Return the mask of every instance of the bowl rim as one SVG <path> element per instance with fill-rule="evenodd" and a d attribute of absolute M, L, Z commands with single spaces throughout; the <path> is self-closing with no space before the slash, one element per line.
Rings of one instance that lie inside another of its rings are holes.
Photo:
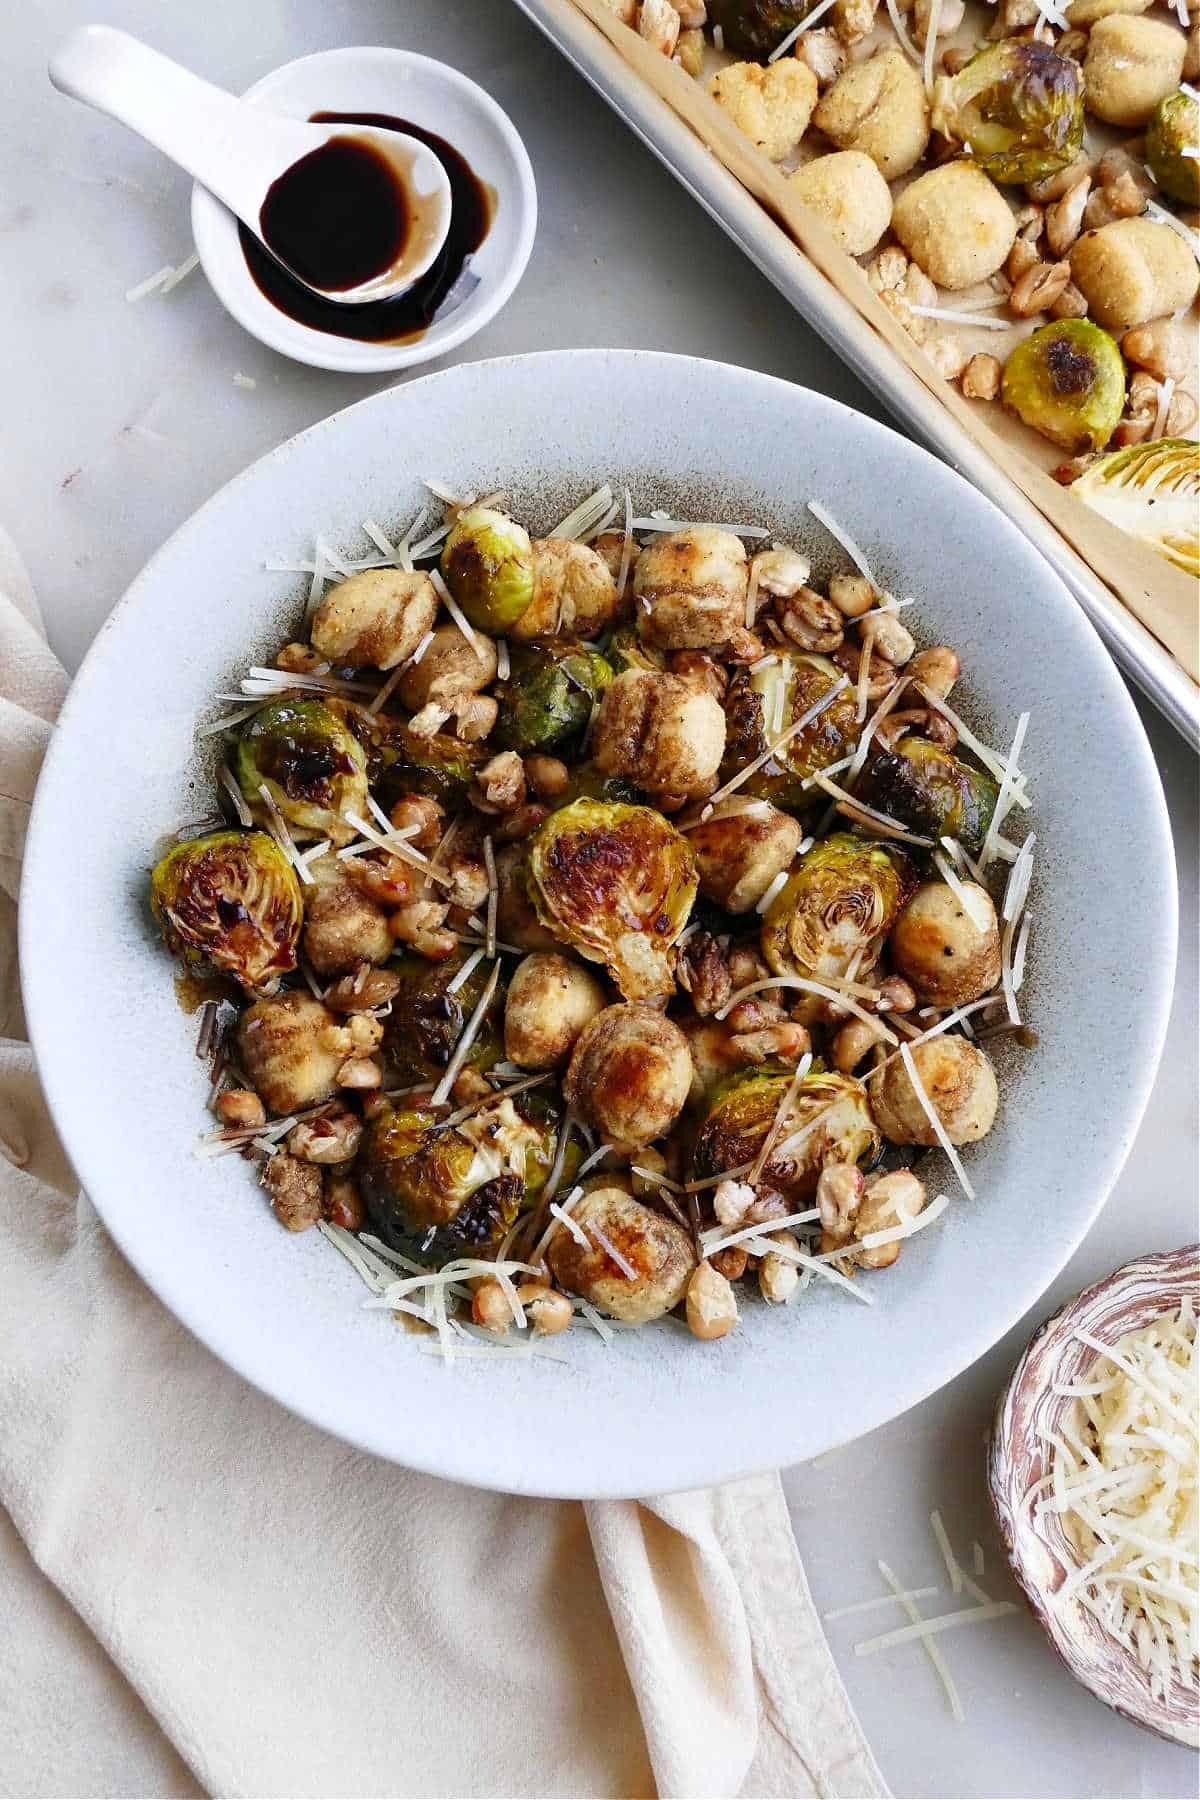
<path fill-rule="evenodd" d="M 536 236 L 538 209 L 536 179 L 525 144 L 509 116 L 481 86 L 459 70 L 432 57 L 396 46 L 352 45 L 313 52 L 278 65 L 242 92 L 241 99 L 267 98 L 275 86 L 311 65 L 325 70 L 366 55 L 397 67 L 420 69 L 428 78 L 460 93 L 498 131 L 508 151 L 520 197 L 520 228 L 512 256 L 475 307 L 462 307 L 463 317 L 439 331 L 427 330 L 416 339 L 402 343 L 375 343 L 319 332 L 283 314 L 261 295 L 248 274 L 241 280 L 244 263 L 228 210 L 201 183 L 193 183 L 190 213 L 195 248 L 208 283 L 229 315 L 266 347 L 304 365 L 340 372 L 368 374 L 400 370 L 436 360 L 464 344 L 490 323 L 510 299 L 525 272 Z"/>
<path fill-rule="evenodd" d="M 761 372 L 680 354 L 624 349 L 567 349 L 520 354 L 457 365 L 377 392 L 317 421 L 268 451 L 226 483 L 172 533 L 132 582 L 95 638 L 70 689 L 46 757 L 31 813 L 19 908 L 20 960 L 27 1018 L 51 1112 L 82 1186 L 101 1192 L 107 1181 L 101 1162 L 93 1160 L 93 1133 L 76 1126 L 70 1083 L 61 1083 L 51 1051 L 61 991 L 51 970 L 38 962 L 35 893 L 61 879 L 52 798 L 59 763 L 66 760 L 73 719 L 106 676 L 107 646 L 117 623 L 154 587 L 160 566 L 230 492 L 256 481 L 264 468 L 324 434 L 336 433 L 351 414 L 404 406 L 414 387 L 433 388 L 499 367 L 539 382 L 554 364 L 582 365 L 600 382 L 606 366 L 619 362 L 634 368 L 662 365 L 697 382 L 710 374 L 760 389 L 766 407 L 775 395 L 802 395 L 805 403 L 834 421 L 853 420 L 855 430 L 889 441 L 906 458 L 915 458 L 940 484 L 959 483 L 964 501 L 987 508 L 1018 562 L 1030 563 L 1037 554 L 1008 519 L 942 461 L 908 438 L 829 397 Z M 1035 1303 L 1087 1233 L 1125 1162 L 1143 1115 L 1163 1047 L 1173 987 L 1177 932 L 1173 847 L 1164 798 L 1148 741 L 1124 684 L 1095 632 L 1050 566 L 1038 559 L 1047 589 L 1057 589 L 1064 611 L 1102 654 L 1108 695 L 1126 714 L 1130 752 L 1142 766 L 1153 820 L 1148 822 L 1167 881 L 1156 923 L 1157 954 L 1142 986 L 1147 1052 L 1124 1086 L 1124 1118 L 1091 1182 L 1089 1203 L 1050 1264 L 1040 1265 L 1007 1294 L 1003 1322 L 989 1320 L 984 1335 L 924 1360 L 920 1378 L 862 1420 L 830 1431 L 818 1450 L 783 1445 L 783 1455 L 713 1448 L 700 1467 L 687 1467 L 677 1479 L 655 1478 L 654 1492 L 676 1491 L 764 1472 L 849 1442 L 924 1400 L 978 1359 Z M 299 1416 L 370 1451 L 431 1474 L 501 1491 L 557 1498 L 627 1498 L 650 1490 L 617 1469 L 581 1488 L 548 1468 L 480 1471 L 465 1449 L 453 1460 L 426 1452 L 420 1441 L 399 1446 L 383 1422 L 351 1427 L 337 1413 L 262 1366 L 246 1339 L 221 1324 L 177 1267 L 152 1263 L 147 1235 L 109 1221 L 99 1206 L 106 1227 L 140 1277 L 196 1337 L 243 1377 Z"/>
<path fill-rule="evenodd" d="M 1026 1497 L 1044 1475 L 1049 1461 L 1030 1429 L 1024 1433 L 1031 1446 L 1027 1469 L 1018 1469 L 1014 1448 L 1017 1403 L 1022 1402 L 1031 1428 L 1034 1408 L 1044 1405 L 1043 1427 L 1050 1427 L 1071 1402 L 1051 1395 L 1050 1384 L 1058 1379 L 1078 1321 L 1088 1317 L 1090 1332 L 1108 1343 L 1177 1307 L 1185 1296 L 1194 1299 L 1200 1274 L 1200 1242 L 1133 1259 L 1074 1294 L 1037 1328 L 998 1396 L 988 1443 L 987 1474 L 989 1496 L 1007 1560 L 1028 1605 L 1056 1655 L 1080 1684 L 1111 1710 L 1169 1742 L 1200 1751 L 1200 1713 L 1170 1703 L 1178 1683 L 1161 1700 L 1147 1689 L 1142 1707 L 1104 1686 L 1104 1663 L 1128 1669 L 1130 1680 L 1140 1685 L 1144 1679 L 1141 1667 L 1128 1650 L 1088 1617 L 1086 1634 L 1096 1648 L 1095 1658 L 1084 1655 L 1049 1596 L 1079 1565 L 1037 1534 L 1027 1512 Z M 1034 1572 L 1027 1553 L 1035 1541 L 1055 1566 L 1059 1575 L 1053 1589 Z M 1136 1304 L 1122 1306 L 1122 1297 L 1137 1286 L 1146 1291 Z M 1090 1366 L 1097 1354 L 1084 1345 L 1077 1352 L 1079 1362 Z M 1111 1317 L 1117 1324 L 1111 1338 L 1106 1328 Z"/>

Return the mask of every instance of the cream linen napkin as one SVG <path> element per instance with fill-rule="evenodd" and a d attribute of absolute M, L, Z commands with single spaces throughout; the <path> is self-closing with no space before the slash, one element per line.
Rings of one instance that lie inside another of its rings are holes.
<path fill-rule="evenodd" d="M 0 534 L 0 1410 L 0 1497 L 34 1557 L 121 1671 L 202 1787 L 219 1795 L 876 1796 L 886 1792 L 828 1652 L 806 1585 L 777 1476 L 639 1503 L 568 1504 L 514 1499 L 449 1485 L 368 1457 L 300 1422 L 232 1374 L 184 1331 L 128 1268 L 75 1183 L 45 1112 L 20 1021 L 13 944 L 18 866 L 35 775 L 67 683 L 42 637 L 34 595 L 10 546 Z M 22 1684 L 19 1621 L 8 1620 L 0 1666 L 0 1792 L 56 1794 L 53 1734 L 70 1732 L 75 1770 L 92 1719 L 40 1707 Z M 119 1766 L 112 1744 L 96 1745 L 95 1768 Z M 131 1102 L 113 1089 L 114 1116 Z"/>

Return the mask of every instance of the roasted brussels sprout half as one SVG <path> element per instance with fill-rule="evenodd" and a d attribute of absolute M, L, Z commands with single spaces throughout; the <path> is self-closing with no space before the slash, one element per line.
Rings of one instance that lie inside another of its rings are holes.
<path fill-rule="evenodd" d="M 1037 40 L 1007 38 L 980 51 L 956 75 L 940 77 L 936 83 L 932 119 L 934 129 L 957 143 L 970 146 L 969 155 L 981 170 L 998 182 L 1023 184 L 1046 177 L 1067 166 L 1080 151 L 1084 129 L 1084 85 L 1080 66 Z"/>
<path fill-rule="evenodd" d="M 1146 132 L 1146 161 L 1156 181 L 1172 197 L 1193 208 L 1200 206 L 1200 159 L 1196 156 L 1200 142 L 1200 104 L 1193 94 L 1179 90 L 1160 101 L 1152 116 Z"/>
<path fill-rule="evenodd" d="M 463 513 L 446 539 L 441 561 L 443 578 L 472 625 L 485 632 L 504 633 L 522 616 L 532 602 L 534 590 L 534 556 L 531 538 L 524 527 L 497 510 L 475 507 Z"/>
<path fill-rule="evenodd" d="M 1163 439 L 1146 442 L 1104 455 L 1072 483 L 1070 491 L 1120 529 L 1150 544 L 1184 572 L 1200 578 L 1200 443 L 1193 439 Z"/>
<path fill-rule="evenodd" d="M 244 798 L 260 820 L 268 814 L 261 793 L 264 785 L 292 832 L 302 837 L 327 837 L 335 844 L 346 844 L 355 837 L 355 828 L 345 823 L 345 813 L 364 813 L 368 788 L 367 761 L 364 749 L 343 718 L 319 701 L 290 699 L 271 703 L 252 717 L 245 727 L 237 750 L 236 773 Z"/>
<path fill-rule="evenodd" d="M 698 889 L 695 865 L 687 840 L 653 809 L 582 798 L 550 815 L 531 839 L 527 862 L 530 895 L 542 923 L 589 960 L 606 964 L 626 1000 L 647 999 L 674 991 L 672 946 L 685 927 Z"/>
<path fill-rule="evenodd" d="M 581 645 L 546 643 L 513 651 L 510 678 L 495 690 L 500 710 L 489 741 L 498 748 L 526 752 L 550 749 L 581 732 L 587 724 L 594 704 L 612 681 L 612 669 L 603 656 Z"/>
<path fill-rule="evenodd" d="M 372 788 L 381 804 L 387 809 L 404 794 L 423 794 L 436 800 L 449 812 L 463 807 L 479 766 L 488 754 L 479 746 L 448 734 L 418 735 L 395 720 L 382 720 L 374 731 L 368 725 L 368 766 Z"/>
<path fill-rule="evenodd" d="M 620 626 L 612 635 L 606 648 L 606 658 L 614 676 L 633 669 L 661 672 L 667 668 L 666 657 L 659 651 L 642 643 L 633 625 Z"/>
<path fill-rule="evenodd" d="M 727 738 L 721 778 L 730 779 L 831 690 L 842 677 L 836 666 L 823 656 L 779 649 L 777 657 L 760 670 L 751 669 L 732 683 L 726 697 Z M 785 809 L 799 809 L 826 801 L 821 789 L 803 786 L 803 780 L 850 753 L 860 732 L 853 686 L 844 690 L 806 728 L 793 737 L 742 785 L 744 795 L 764 798 Z"/>
<path fill-rule="evenodd" d="M 808 14 L 816 0 L 708 0 L 707 13 L 709 25 L 721 27 L 725 48 L 738 54 L 764 60 Z"/>
<path fill-rule="evenodd" d="M 462 1255 L 477 1255 L 498 1243 L 516 1220 L 525 1198 L 525 1169 L 531 1147 L 541 1144 L 545 1133 L 518 1113 L 511 1100 L 465 1120 L 461 1128 L 438 1129 L 438 1115 L 430 1109 L 383 1107 L 367 1126 L 356 1165 L 361 1189 L 369 1213 L 381 1235 L 394 1248 L 434 1268 Z"/>
<path fill-rule="evenodd" d="M 822 1168 L 829 1162 L 855 1164 L 876 1159 L 882 1143 L 863 1084 L 851 1076 L 825 1071 L 817 1063 L 805 1077 L 786 1114 L 762 1172 L 761 1181 L 782 1194 L 787 1201 L 802 1202 L 813 1194 Z M 694 1164 L 697 1177 L 703 1179 L 753 1163 L 771 1127 L 795 1071 L 779 1064 L 766 1064 L 733 1075 L 717 1087 L 697 1136 Z M 813 1126 L 797 1144 L 790 1141 L 809 1124 Z"/>
<path fill-rule="evenodd" d="M 1107 332 L 1087 319 L 1069 318 L 1041 326 L 1014 348 L 1003 369 L 1001 399 L 1027 424 L 1054 443 L 1074 452 L 1104 448 L 1120 420 L 1126 397 L 1125 368 L 1118 344 Z"/>
<path fill-rule="evenodd" d="M 251 993 L 271 992 L 280 976 L 296 968 L 296 948 L 302 921 L 302 896 L 294 869 L 272 839 L 263 832 L 223 830 L 175 845 L 158 863 L 151 877 L 151 906 L 168 949 L 190 963 L 207 966 L 236 980 Z"/>
<path fill-rule="evenodd" d="M 414 953 L 392 966 L 402 983 L 385 1023 L 385 1047 L 397 1072 L 405 1081 L 436 1080 L 444 1071 L 462 1033 L 486 986 L 489 971 L 481 962 L 454 993 L 449 986 L 471 953 L 467 945 L 443 961 L 434 963 Z M 506 986 L 500 981 L 463 1065 L 483 1073 L 503 1057 L 503 1026 Z"/>
<path fill-rule="evenodd" d="M 913 737 L 902 740 L 894 751 L 878 752 L 869 762 L 855 791 L 865 802 L 913 831 L 937 840 L 941 835 L 954 836 L 970 855 L 980 851 L 998 798 L 998 785 L 989 777 L 928 740 Z"/>
<path fill-rule="evenodd" d="M 863 967 L 868 968 L 917 880 L 910 859 L 896 847 L 840 831 L 814 845 L 803 857 L 769 906 L 763 920 L 761 943 L 765 959 L 776 974 L 797 975 L 812 979 L 843 975 L 856 956 Z"/>

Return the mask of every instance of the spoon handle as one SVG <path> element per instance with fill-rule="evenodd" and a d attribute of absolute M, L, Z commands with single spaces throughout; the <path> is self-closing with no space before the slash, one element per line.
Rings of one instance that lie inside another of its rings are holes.
<path fill-rule="evenodd" d="M 124 32 L 102 25 L 87 25 L 71 33 L 51 57 L 48 73 L 53 86 L 122 122 L 167 155 L 257 232 L 265 189 L 291 163 L 314 148 L 313 127 L 278 114 L 255 115 L 245 103 L 199 77 Z"/>

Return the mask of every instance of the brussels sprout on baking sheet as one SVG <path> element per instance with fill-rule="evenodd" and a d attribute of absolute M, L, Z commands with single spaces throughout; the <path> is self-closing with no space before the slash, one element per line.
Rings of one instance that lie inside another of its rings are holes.
<path fill-rule="evenodd" d="M 995 180 L 1008 184 L 1035 182 L 1069 166 L 1081 147 L 1084 131 L 1084 84 L 1078 65 L 1037 40 L 1007 38 L 980 51 L 955 75 L 941 77 L 935 87 L 933 127 L 960 145 L 970 145 L 969 154 L 978 167 Z"/>
<path fill-rule="evenodd" d="M 971 403 L 972 420 L 947 398 L 943 451 L 958 462 L 952 435 L 974 439 L 1092 570 L 1083 603 L 1102 630 L 1112 591 L 1192 677 L 1191 598 L 1173 574 L 1154 581 L 1136 544 L 1128 558 L 1021 468 L 1027 461 L 1069 487 L 1094 449 L 1195 434 L 1200 410 L 1196 125 L 1200 56 L 1194 9 L 1181 0 L 1146 17 L 1145 0 L 1074 0 L 1068 9 L 954 0 L 881 6 L 874 0 L 828 0 L 826 7 L 795 6 L 785 31 L 782 9 L 728 2 L 683 8 L 678 44 L 642 34 L 683 72 L 656 72 L 622 35 L 600 29 L 630 67 L 601 81 L 617 103 L 628 80 L 645 80 L 793 240 L 807 241 L 791 207 L 768 195 L 767 182 L 785 176 L 796 200 L 816 213 L 866 276 L 874 301 L 848 271 L 825 273 L 877 329 L 882 305 L 915 346 L 902 356 L 937 398 L 939 377 Z M 1127 380 L 1112 428 L 1062 434 L 1045 404 L 1000 411 L 1002 365 L 1033 327 L 1056 321 L 1088 321 L 1118 338 Z M 1187 698 L 1150 646 L 1116 638 L 1171 716 L 1187 717 Z M 735 239 L 753 254 L 758 230 L 743 201 Z M 878 182 L 869 207 L 844 204 L 856 179 L 864 195 L 870 185 L 860 163 Z M 713 198 L 704 172 L 689 154 L 684 184 Z M 792 298 L 811 307 L 815 294 L 799 274 Z M 671 161 L 664 111 L 657 148 Z M 723 110 L 725 130 L 713 122 L 710 100 Z M 730 125 L 749 141 L 740 151 L 730 139 Z M 635 28 L 641 14 L 612 4 Z M 1123 340 L 1146 327 L 1155 342 Z M 705 91 L 689 104 L 687 77 Z"/>

